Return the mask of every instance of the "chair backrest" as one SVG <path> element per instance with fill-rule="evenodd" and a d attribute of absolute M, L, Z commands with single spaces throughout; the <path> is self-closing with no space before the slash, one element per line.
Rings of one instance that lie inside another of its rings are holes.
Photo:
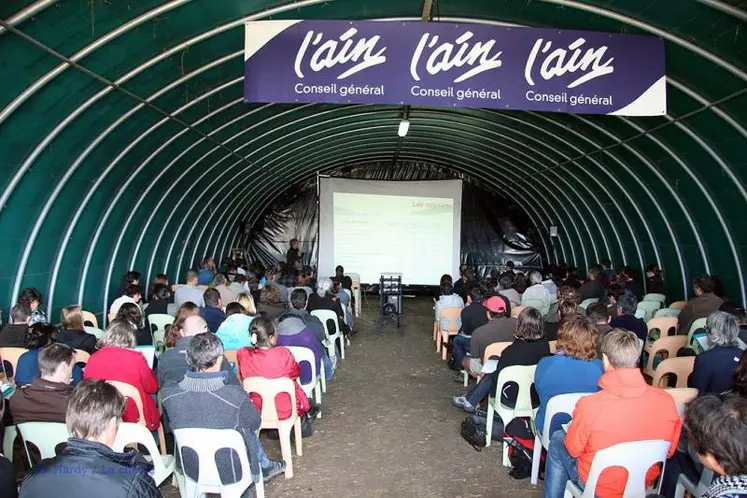
<path fill-rule="evenodd" d="M 583 397 L 593 393 L 567 393 L 554 396 L 549 399 L 546 406 L 544 420 L 544 432 L 542 435 L 542 443 L 545 448 L 549 448 L 549 441 L 552 434 L 550 430 L 552 420 L 556 414 L 565 414 L 572 415 L 578 401 Z"/>
<path fill-rule="evenodd" d="M 520 305 L 516 305 L 518 306 L 512 306 L 511 309 L 511 317 L 515 318 L 527 307 Z"/>
<path fill-rule="evenodd" d="M 276 422 L 279 420 L 275 400 L 276 396 L 281 393 L 285 393 L 289 395 L 291 400 L 291 407 L 297 407 L 296 401 L 295 382 L 288 378 L 283 377 L 274 379 L 268 379 L 261 377 L 250 377 L 243 380 L 242 386 L 246 392 L 258 394 L 262 400 L 262 407 L 261 414 L 262 422 Z M 291 420 L 296 419 L 296 410 L 292 410 Z"/>
<path fill-rule="evenodd" d="M 154 466 L 155 474 L 162 475 L 166 470 L 165 464 L 162 458 L 151 431 L 143 425 L 136 423 L 132 423 L 120 422 L 115 441 L 111 449 L 117 452 L 124 452 L 126 446 L 133 443 L 136 443 L 145 447 L 152 460 Z"/>
<path fill-rule="evenodd" d="M 91 324 L 92 327 L 98 328 L 98 323 L 96 315 L 94 313 L 87 311 L 81 311 L 83 318 L 84 324 L 87 322 Z"/>
<path fill-rule="evenodd" d="M 637 308 L 634 314 L 635 318 L 637 318 L 641 319 L 645 321 L 648 317 L 648 313 L 645 309 L 639 308 Z"/>
<path fill-rule="evenodd" d="M 700 329 L 705 329 L 707 322 L 707 317 L 703 317 L 693 321 L 690 328 L 688 332 L 687 341 L 687 345 L 690 346 L 692 342 L 694 333 Z"/>
<path fill-rule="evenodd" d="M 553 355 L 554 354 L 557 352 L 557 340 L 552 340 L 554 341 L 549 341 L 550 351 Z"/>
<path fill-rule="evenodd" d="M 318 377 L 318 373 L 316 367 L 316 360 L 313 352 L 310 348 L 295 346 L 285 346 L 291 353 L 296 361 L 299 365 L 303 362 L 309 363 L 311 371 L 311 379 L 305 383 L 300 382 L 300 377 L 299 379 L 299 383 L 307 396 L 311 398 L 313 394 L 313 390 L 317 383 Z"/>
<path fill-rule="evenodd" d="M 687 301 L 678 301 L 671 303 L 669 306 L 669 308 L 682 310 L 683 309 L 687 306 Z"/>
<path fill-rule="evenodd" d="M 459 321 L 463 308 L 455 307 L 448 307 L 444 308 L 441 308 L 439 315 L 437 319 L 437 324 L 439 328 L 442 332 L 448 332 L 452 334 L 458 333 L 459 329 Z M 448 330 L 441 329 L 441 320 L 445 318 L 448 319 Z"/>
<path fill-rule="evenodd" d="M 175 320 L 174 316 L 167 314 L 152 314 L 148 316 L 148 321 L 150 324 L 153 341 L 154 346 L 158 346 L 158 343 L 165 343 L 165 335 L 167 326 L 172 324 Z"/>
<path fill-rule="evenodd" d="M 661 303 L 662 307 L 666 301 L 666 297 L 664 294 L 658 293 L 649 293 L 645 295 L 644 294 L 642 301 L 656 301 Z"/>
<path fill-rule="evenodd" d="M 664 390 L 673 397 L 676 407 L 681 417 L 684 413 L 685 404 L 695 398 L 698 394 L 698 390 L 694 388 L 669 388 Z"/>
<path fill-rule="evenodd" d="M 62 443 L 66 442 L 70 436 L 67 426 L 63 423 L 51 422 L 25 422 L 17 424 L 17 429 L 20 431 L 24 444 L 31 443 L 38 448 L 42 459 L 56 457 L 56 447 Z M 29 464 L 33 465 L 28 446 L 25 446 Z"/>
<path fill-rule="evenodd" d="M 580 303 L 579 307 L 584 309 L 585 310 L 590 305 L 594 304 L 599 303 L 599 298 L 590 298 L 584 300 Z"/>
<path fill-rule="evenodd" d="M 593 498 L 598 478 L 605 469 L 615 466 L 624 467 L 628 472 L 628 478 L 622 498 L 638 498 L 646 495 L 646 475 L 649 469 L 656 463 L 666 464 L 667 455 L 671 442 L 666 440 L 644 440 L 617 444 L 598 451 L 594 456 L 586 485 L 582 497 L 587 498 Z"/>
<path fill-rule="evenodd" d="M 0 349 L 0 359 L 4 362 L 8 362 L 12 367 L 14 376 L 16 372 L 18 360 L 22 354 L 28 351 L 26 348 L 4 347 Z"/>
<path fill-rule="evenodd" d="M 115 381 L 105 381 L 112 385 L 126 398 L 132 399 L 136 406 L 139 414 L 139 419 L 138 424 L 145 426 L 146 422 L 144 414 L 142 400 L 138 389 L 134 386 L 125 382 Z"/>
<path fill-rule="evenodd" d="M 657 310 L 654 314 L 654 318 L 663 317 L 678 317 L 681 312 L 681 309 L 669 308 L 664 308 Z"/>
<path fill-rule="evenodd" d="M 99 339 L 103 336 L 104 332 L 102 329 L 92 326 L 85 326 L 85 332 L 89 334 L 93 335 L 98 339 Z"/>
<path fill-rule="evenodd" d="M 671 357 L 658 364 L 653 378 L 652 385 L 656 387 L 669 387 L 660 385 L 661 381 L 670 373 L 676 376 L 676 388 L 687 387 L 687 380 L 693 369 L 695 357 L 690 355 L 689 357 Z"/>
<path fill-rule="evenodd" d="M 663 352 L 667 353 L 666 358 L 674 358 L 677 356 L 677 352 L 686 345 L 686 338 L 683 336 L 667 336 L 661 337 L 654 342 L 649 349 L 651 351 L 651 355 L 654 356 Z"/>
<path fill-rule="evenodd" d="M 251 473 L 244 438 L 234 429 L 212 429 L 184 428 L 174 430 L 175 442 L 183 462 L 185 448 L 190 448 L 198 457 L 198 478 L 196 482 L 200 493 L 217 493 L 226 492 L 226 495 L 238 496 L 251 485 L 252 481 Z M 238 482 L 226 485 L 222 483 L 215 456 L 217 452 L 225 448 L 230 448 L 238 457 L 241 467 L 240 474 L 241 478 Z"/>
<path fill-rule="evenodd" d="M 86 364 L 89 360 L 91 355 L 87 352 L 79 349 L 75 349 L 75 357 L 74 361 L 77 365 L 77 363 L 82 363 Z"/>
<path fill-rule="evenodd" d="M 340 333 L 338 318 L 335 312 L 331 310 L 326 310 L 321 309 L 317 310 L 313 310 L 310 314 L 316 317 L 324 324 L 327 337 L 334 336 Z"/>
<path fill-rule="evenodd" d="M 641 318 L 646 321 L 650 319 L 657 310 L 661 308 L 662 303 L 658 301 L 642 301 L 638 303 L 635 316 Z M 641 311 L 643 312 L 643 316 L 639 316 Z"/>
<path fill-rule="evenodd" d="M 678 319 L 675 317 L 657 317 L 650 319 L 647 323 L 648 332 L 650 335 L 652 331 L 659 330 L 659 337 L 673 336 L 676 335 L 678 324 Z"/>
<path fill-rule="evenodd" d="M 491 356 L 498 356 L 500 357 L 505 349 L 513 343 L 506 340 L 506 342 L 499 342 L 493 343 L 487 346 L 484 352 L 483 357 L 483 363 L 487 362 Z"/>
<path fill-rule="evenodd" d="M 524 307 L 531 307 L 537 310 L 543 315 L 549 311 L 549 306 L 544 302 L 540 300 L 532 299 L 522 299 L 521 305 Z"/>
<path fill-rule="evenodd" d="M 523 366 L 515 366 L 504 367 L 498 375 L 497 386 L 497 392 L 501 393 L 505 384 L 509 382 L 515 382 L 518 386 L 518 393 L 513 411 L 516 416 L 531 416 L 534 410 L 532 406 L 531 397 L 531 387 L 534 382 L 534 376 L 537 365 Z"/>
<path fill-rule="evenodd" d="M 178 306 L 174 303 L 169 303 L 167 306 L 167 314 L 172 315 L 170 316 L 175 316 L 178 310 Z"/>
<path fill-rule="evenodd" d="M 153 368 L 154 361 L 156 348 L 155 346 L 148 346 L 145 345 L 141 346 L 136 346 L 136 350 L 142 353 L 145 358 L 147 363 L 150 368 Z"/>
<path fill-rule="evenodd" d="M 350 277 L 353 284 L 353 288 L 355 289 L 360 287 L 360 283 L 361 277 L 360 279 L 360 274 L 356 273 L 346 273 L 346 276 Z"/>

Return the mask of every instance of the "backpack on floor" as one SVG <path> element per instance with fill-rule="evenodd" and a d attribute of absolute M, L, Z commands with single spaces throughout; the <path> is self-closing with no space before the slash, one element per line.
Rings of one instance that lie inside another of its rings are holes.
<path fill-rule="evenodd" d="M 502 421 L 499 415 L 495 414 L 493 421 L 493 426 L 491 436 L 491 440 L 494 441 L 502 442 L 503 440 L 504 429 Z M 477 409 L 472 416 L 474 422 L 483 426 L 486 427 L 487 423 L 487 414 L 486 410 Z"/>
<path fill-rule="evenodd" d="M 462 421 L 460 431 L 462 438 L 466 441 L 477 451 L 481 451 L 486 445 L 486 426 L 477 422 L 471 417 L 467 417 Z"/>
<path fill-rule="evenodd" d="M 525 479 L 531 476 L 532 460 L 535 440 L 535 436 L 529 424 L 529 418 L 513 418 L 506 427 L 504 433 L 504 444 L 508 444 L 508 453 L 512 468 L 510 476 L 516 479 Z"/>

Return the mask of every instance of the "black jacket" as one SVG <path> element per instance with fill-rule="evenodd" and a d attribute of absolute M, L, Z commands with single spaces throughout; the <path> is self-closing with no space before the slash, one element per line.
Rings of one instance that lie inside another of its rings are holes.
<path fill-rule="evenodd" d="M 79 349 L 87 352 L 92 355 L 96 350 L 97 340 L 96 336 L 79 330 L 63 329 L 58 332 L 57 342 L 63 343 L 75 349 Z"/>
<path fill-rule="evenodd" d="M 29 329 L 28 324 L 22 323 L 24 324 L 6 324 L 0 331 L 0 347 L 9 347 L 26 348 L 26 340 Z"/>
<path fill-rule="evenodd" d="M 139 452 L 132 450 L 125 453 L 119 453 L 102 444 L 76 438 L 70 438 L 66 448 L 56 457 L 42 460 L 30 470 L 22 484 L 20 496 L 24 498 L 45 498 L 51 496 L 68 496 L 78 498 L 149 498 L 162 497 L 153 479 L 148 473 L 154 468 Z"/>

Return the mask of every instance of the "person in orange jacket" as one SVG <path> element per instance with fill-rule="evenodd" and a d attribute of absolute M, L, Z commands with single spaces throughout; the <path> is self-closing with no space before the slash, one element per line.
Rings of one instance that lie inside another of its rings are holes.
<path fill-rule="evenodd" d="M 568 480 L 581 487 L 587 482 L 593 459 L 598 451 L 620 443 L 647 440 L 670 440 L 668 456 L 672 456 L 676 450 L 680 435 L 682 423 L 672 397 L 660 388 L 648 386 L 636 364 L 640 355 L 638 339 L 633 332 L 614 328 L 604 338 L 602 344 L 602 358 L 605 372 L 599 379 L 600 392 L 582 398 L 577 404 L 567 434 L 560 429 L 552 435 L 546 461 L 544 497 L 551 498 L 562 497 Z M 627 472 L 621 468 L 612 468 L 603 472 L 598 481 L 594 493 L 597 498 L 621 498 L 627 481 Z M 649 469 L 646 478 L 647 485 L 651 486 L 661 470 L 657 465 Z"/>

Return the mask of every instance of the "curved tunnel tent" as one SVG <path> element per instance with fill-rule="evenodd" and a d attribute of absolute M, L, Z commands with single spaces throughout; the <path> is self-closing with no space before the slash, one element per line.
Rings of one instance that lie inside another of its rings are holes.
<path fill-rule="evenodd" d="M 0 302 L 7 307 L 26 285 L 40 288 L 52 317 L 65 305 L 80 301 L 88 309 L 103 312 L 124 271 L 136 267 L 149 279 L 162 270 L 174 279 L 204 254 L 222 255 L 247 242 L 238 228 L 240 220 L 251 224 L 289 185 L 341 167 L 396 158 L 441 165 L 483 182 L 524 207 L 542 239 L 548 262 L 565 261 L 585 268 L 608 255 L 616 265 L 629 264 L 639 269 L 652 262 L 663 267 L 672 299 L 691 295 L 690 278 L 705 271 L 720 276 L 732 300 L 747 302 L 744 268 L 747 249 L 747 161 L 744 154 L 747 138 L 747 11 L 726 0 L 651 1 L 635 0 L 540 0 L 532 2 L 387 0 L 366 3 L 355 0 L 248 1 L 160 0 L 120 1 L 14 0 L 0 3 L 0 88 L 0 231 L 3 235 Z M 668 114 L 650 118 L 415 107 L 410 110 L 411 131 L 401 142 L 395 132 L 402 115 L 402 106 L 251 104 L 242 103 L 243 21 L 265 19 L 420 19 L 426 5 L 434 21 L 547 27 L 662 36 L 666 43 Z M 548 237 L 550 224 L 559 226 L 559 238 Z"/>

